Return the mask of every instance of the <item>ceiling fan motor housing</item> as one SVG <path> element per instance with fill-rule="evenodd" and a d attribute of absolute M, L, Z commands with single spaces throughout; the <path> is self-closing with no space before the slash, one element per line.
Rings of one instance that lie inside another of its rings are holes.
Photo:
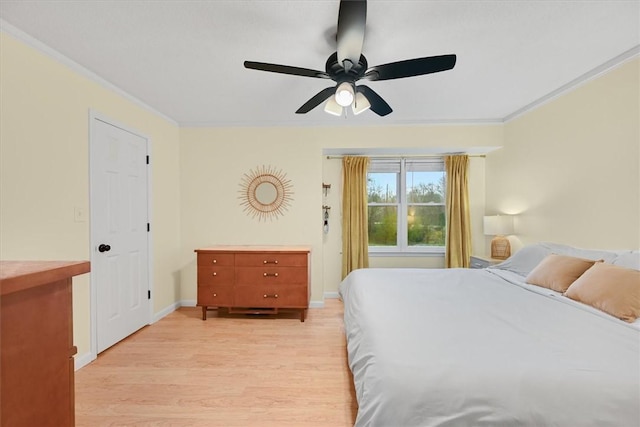
<path fill-rule="evenodd" d="M 361 54 L 357 64 L 352 64 L 348 69 L 338 62 L 337 52 L 335 52 L 327 59 L 325 67 L 326 72 L 332 80 L 339 84 L 345 82 L 355 83 L 359 79 L 363 78 L 368 68 L 368 64 L 365 56 Z"/>
<path fill-rule="evenodd" d="M 358 105 L 367 105 L 372 111 L 380 116 L 386 116 L 394 110 L 371 88 L 363 84 L 356 87 L 356 82 L 361 79 L 372 81 L 394 79 L 424 75 L 452 69 L 456 61 L 456 55 L 446 55 L 418 58 L 378 65 L 368 69 L 368 63 L 362 52 L 366 26 L 367 0 L 340 0 L 337 37 L 338 51 L 330 55 L 325 64 L 325 72 L 305 68 L 276 64 L 248 61 L 243 62 L 246 68 L 278 73 L 315 78 L 330 79 L 336 82 L 335 86 L 324 88 L 310 99 L 297 110 L 296 114 L 304 114 L 333 97 L 343 106 L 352 104 L 360 112 L 367 109 L 357 108 Z"/>

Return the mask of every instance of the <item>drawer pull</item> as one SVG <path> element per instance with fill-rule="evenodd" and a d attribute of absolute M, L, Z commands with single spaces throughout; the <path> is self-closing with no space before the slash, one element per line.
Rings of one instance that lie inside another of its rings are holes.
<path fill-rule="evenodd" d="M 264 293 L 263 298 L 276 298 L 276 299 L 278 298 L 278 294 L 271 295 L 265 294 Z"/>
<path fill-rule="evenodd" d="M 263 264 L 278 264 L 278 261 L 276 260 L 265 260 L 264 259 Z"/>
<path fill-rule="evenodd" d="M 212 261 L 213 264 L 216 264 L 217 262 L 216 258 L 215 260 L 214 258 Z"/>
<path fill-rule="evenodd" d="M 265 273 L 267 272 L 263 273 L 263 276 L 266 277 L 278 277 L 278 273 Z"/>
<path fill-rule="evenodd" d="M 217 297 L 217 293 L 213 293 L 213 297 Z"/>
<path fill-rule="evenodd" d="M 212 276 L 217 276 L 217 272 L 213 272 Z"/>

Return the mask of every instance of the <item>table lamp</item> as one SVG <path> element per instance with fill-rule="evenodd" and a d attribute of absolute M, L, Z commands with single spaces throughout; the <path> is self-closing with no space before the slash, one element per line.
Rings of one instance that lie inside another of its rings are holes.
<path fill-rule="evenodd" d="M 507 259 L 511 254 L 510 241 L 505 237 L 514 233 L 513 216 L 509 215 L 495 215 L 493 216 L 484 216 L 484 234 L 487 235 L 495 236 L 491 242 L 491 258 L 502 259 Z"/>

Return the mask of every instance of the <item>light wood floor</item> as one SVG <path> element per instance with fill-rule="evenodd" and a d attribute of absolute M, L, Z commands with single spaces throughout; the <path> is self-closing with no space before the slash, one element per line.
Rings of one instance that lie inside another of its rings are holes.
<path fill-rule="evenodd" d="M 353 426 L 357 409 L 351 377 L 347 364 L 343 320 L 343 306 L 338 299 L 325 300 L 325 308 L 309 310 L 307 320 L 302 324 L 297 313 L 275 317 L 255 317 L 240 315 L 217 315 L 217 311 L 209 311 L 209 320 L 201 321 L 201 308 L 182 308 L 140 331 L 99 355 L 97 360 L 75 373 L 76 426 L 211 426 L 310 427 Z"/>

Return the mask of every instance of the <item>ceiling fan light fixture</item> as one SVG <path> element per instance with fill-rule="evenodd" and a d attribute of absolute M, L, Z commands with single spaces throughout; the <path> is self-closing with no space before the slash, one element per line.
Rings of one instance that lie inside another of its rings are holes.
<path fill-rule="evenodd" d="M 358 115 L 365 111 L 369 110 L 371 106 L 370 102 L 368 100 L 364 94 L 360 92 L 358 92 L 355 97 L 355 101 L 352 106 L 353 114 Z"/>
<path fill-rule="evenodd" d="M 337 86 L 335 95 L 335 99 L 338 104 L 343 107 L 346 107 L 352 104 L 354 100 L 354 90 L 352 85 L 348 82 L 344 82 Z"/>
<path fill-rule="evenodd" d="M 324 71 L 286 65 L 251 61 L 244 61 L 245 68 L 275 73 L 314 78 L 328 79 L 335 82 L 335 86 L 326 87 L 307 101 L 297 110 L 295 114 L 305 114 L 331 98 L 331 102 L 326 102 L 324 111 L 336 115 L 348 115 L 346 107 L 352 106 L 354 116 L 368 109 L 382 118 L 394 111 L 385 100 L 368 86 L 361 84 L 356 85 L 360 80 L 383 81 L 425 75 L 453 69 L 458 57 L 452 54 L 414 58 L 369 67 L 367 60 L 362 51 L 365 37 L 367 8 L 367 0 L 339 0 L 338 24 L 336 38 L 337 50 L 327 58 Z M 365 96 L 358 96 L 360 92 Z"/>
<path fill-rule="evenodd" d="M 330 114 L 337 116 L 342 116 L 343 112 L 343 107 L 336 102 L 335 97 L 331 96 L 328 100 L 325 105 L 324 111 Z"/>

